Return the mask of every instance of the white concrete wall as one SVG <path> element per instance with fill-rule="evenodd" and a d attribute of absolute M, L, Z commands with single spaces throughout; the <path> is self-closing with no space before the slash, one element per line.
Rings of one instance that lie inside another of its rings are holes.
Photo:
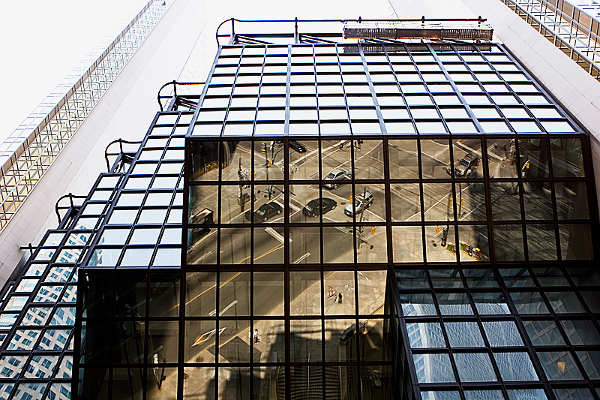
<path fill-rule="evenodd" d="M 389 0 L 400 18 L 415 18 L 421 15 L 431 18 L 469 18 L 480 16 L 487 19 L 494 29 L 494 33 L 508 48 L 522 65 L 527 68 L 558 102 L 574 116 L 592 136 L 592 152 L 597 192 L 600 193 L 600 82 L 593 78 L 566 55 L 499 0 L 446 0 L 442 2 L 437 0 Z M 464 10 L 468 15 L 459 15 Z"/>
<path fill-rule="evenodd" d="M 159 88 L 165 83 L 178 78 L 192 49 L 205 26 L 205 2 L 197 0 L 176 0 L 102 98 L 6 228 L 0 236 L 0 285 L 6 281 L 25 253 L 18 248 L 29 243 L 37 244 L 47 229 L 56 228 L 58 222 L 53 208 L 58 198 L 70 192 L 76 195 L 87 195 L 98 174 L 106 171 L 104 152 L 107 144 L 118 138 L 130 140 L 142 140 L 155 114 L 159 110 L 156 98 Z"/>

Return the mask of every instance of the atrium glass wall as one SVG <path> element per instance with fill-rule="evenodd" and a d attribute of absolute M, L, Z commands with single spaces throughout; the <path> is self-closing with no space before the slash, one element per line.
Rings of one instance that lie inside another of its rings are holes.
<path fill-rule="evenodd" d="M 0 316 L 0 398 L 203 399 L 598 399 L 600 343 L 597 266 L 598 217 L 588 137 L 499 45 L 487 43 L 362 44 L 222 45 L 195 112 L 159 112 L 133 160 L 116 173 L 101 176 L 77 214 L 49 233 L 34 252 L 18 282 L 4 291 Z"/>

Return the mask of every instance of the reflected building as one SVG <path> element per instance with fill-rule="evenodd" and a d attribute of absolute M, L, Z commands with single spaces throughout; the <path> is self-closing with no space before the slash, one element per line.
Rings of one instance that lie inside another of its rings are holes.
<path fill-rule="evenodd" d="M 172 399 L 559 399 L 598 398 L 600 342 L 597 263 L 599 231 L 589 134 L 562 109 L 480 21 L 465 21 L 454 29 L 461 36 L 445 42 L 425 35 L 420 23 L 351 21 L 308 34 L 300 30 L 272 35 L 256 34 L 258 23 L 239 24 L 222 40 L 206 83 L 193 93 L 174 96 L 165 110 L 157 113 L 136 154 L 122 153 L 109 173 L 101 174 L 81 207 L 70 214 L 35 248 L 17 284 L 5 292 L 0 320 L 3 336 L 0 381 L 0 398 L 41 398 Z"/>

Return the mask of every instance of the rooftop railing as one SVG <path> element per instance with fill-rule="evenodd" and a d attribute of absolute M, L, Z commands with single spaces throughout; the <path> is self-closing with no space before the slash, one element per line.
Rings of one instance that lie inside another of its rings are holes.
<path fill-rule="evenodd" d="M 26 120 L 0 145 L 0 232 L 5 228 L 49 168 L 115 79 L 168 9 L 174 0 L 150 0 L 120 34 L 80 76 L 70 77 L 42 102 Z"/>
<path fill-rule="evenodd" d="M 598 20 L 591 17 L 569 3 L 562 1 L 560 8 L 546 0 L 502 0 L 507 6 L 544 36 L 596 79 L 600 81 L 600 39 L 598 35 L 600 24 Z"/>

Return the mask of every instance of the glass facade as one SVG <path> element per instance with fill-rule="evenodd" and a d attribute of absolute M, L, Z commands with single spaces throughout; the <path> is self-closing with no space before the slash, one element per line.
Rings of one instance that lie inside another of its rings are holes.
<path fill-rule="evenodd" d="M 114 173 L 102 175 L 76 215 L 66 219 L 33 250 L 20 279 L 4 291 L 1 311 L 0 398 L 218 399 L 597 399 L 600 380 L 599 280 L 597 276 L 598 222 L 589 137 L 497 43 L 475 43 L 327 42 L 286 44 L 255 44 L 246 36 L 220 48 L 195 110 L 170 110 L 158 113 L 132 162 Z"/>

